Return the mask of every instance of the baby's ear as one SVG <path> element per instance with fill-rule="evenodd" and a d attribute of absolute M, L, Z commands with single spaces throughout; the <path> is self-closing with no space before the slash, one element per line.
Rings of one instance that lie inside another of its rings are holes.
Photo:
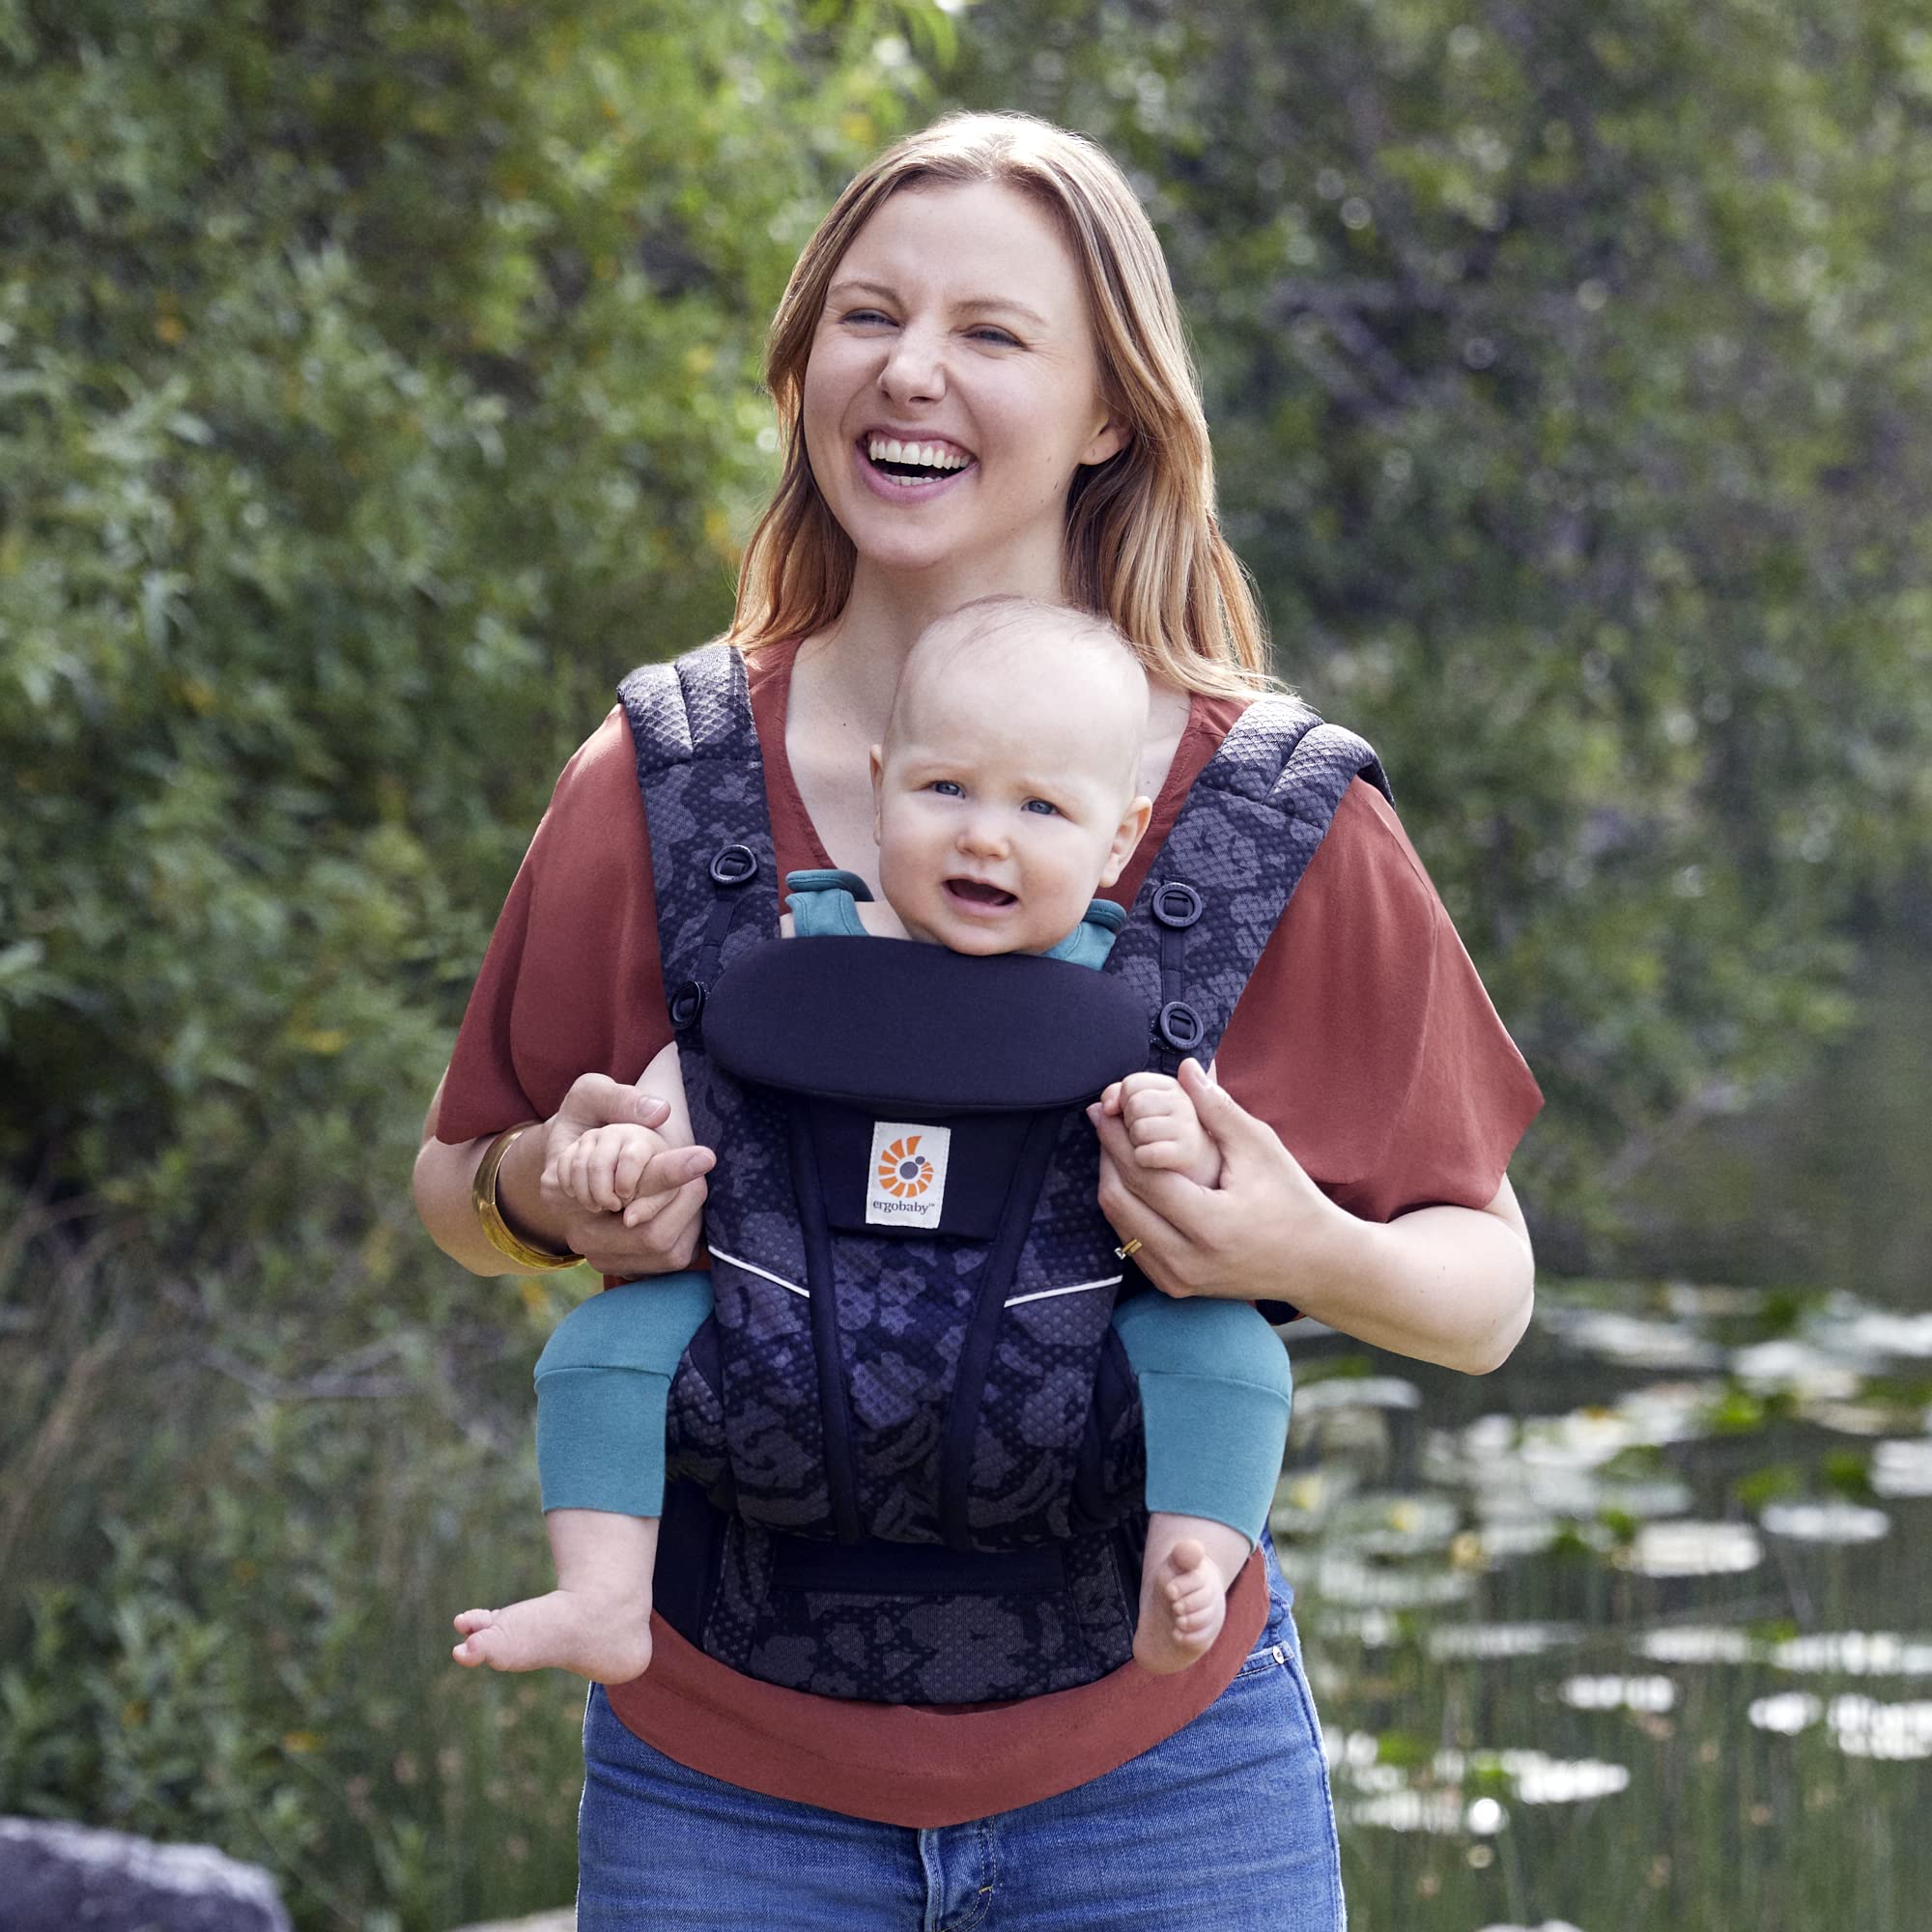
<path fill-rule="evenodd" d="M 1100 887 L 1110 887 L 1118 880 L 1145 833 L 1151 820 L 1152 806 L 1149 797 L 1136 795 L 1128 804 L 1118 826 L 1099 882 Z"/>

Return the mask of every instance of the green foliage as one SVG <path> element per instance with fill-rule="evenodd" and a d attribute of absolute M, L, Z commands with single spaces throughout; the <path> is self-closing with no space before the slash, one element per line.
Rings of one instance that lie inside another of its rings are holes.
<path fill-rule="evenodd" d="M 1731 1495 L 1741 1510 L 1759 1512 L 1769 1503 L 1791 1500 L 1805 1495 L 1807 1488 L 1806 1472 L 1795 1463 L 1781 1461 L 1739 1473 L 1731 1486 Z M 1719 1434 L 1736 1433 L 1736 1425 L 1720 1415 L 1715 1423 Z M 1745 1433 L 1755 1433 L 1755 1422 L 1746 1424 Z"/>
<path fill-rule="evenodd" d="M 924 16 L 918 0 L 825 10 L 628 0 L 531 9 L 467 0 L 416 4 L 22 6 L 0 21 L 0 747 L 17 793 L 0 871 L 0 1039 L 10 1067 L 0 1154 L 134 1211 L 165 1241 L 221 1255 L 309 1222 L 320 1236 L 365 1221 L 378 1147 L 397 1173 L 412 1126 L 398 1094 L 427 1094 L 489 922 L 558 763 L 602 711 L 622 668 L 699 638 L 728 611 L 734 539 L 770 470 L 768 416 L 754 390 L 760 332 L 798 247 L 843 173 L 895 126 L 918 80 L 896 27 Z"/>
<path fill-rule="evenodd" d="M 1847 925 L 1873 920 L 1927 847 L 1932 819 L 1932 593 L 1925 577 L 1928 276 L 1932 276 L 1932 46 L 1915 11 L 1878 0 L 1829 11 L 1782 0 L 1687 8 L 1662 0 L 1529 10 L 1492 0 L 1321 0 L 1292 9 L 1151 0 L 992 0 L 977 9 L 953 90 L 971 104 L 1024 105 L 1088 129 L 1135 171 L 1165 242 L 1203 358 L 1230 535 L 1257 574 L 1274 619 L 1279 670 L 1384 752 L 1409 829 L 1552 1103 L 1518 1171 L 1545 1218 L 1601 1221 L 1667 1123 L 1737 1103 L 1843 1020 Z"/>
<path fill-rule="evenodd" d="M 1553 1104 L 1518 1168 L 1542 1219 L 1599 1225 L 1671 1123 L 1789 1070 L 1841 1016 L 1847 949 L 1924 857 L 1932 802 L 1923 441 L 1932 327 L 1932 42 L 1898 1 L 1512 8 L 1496 0 L 1317 0 L 1292 11 L 1224 0 L 0 0 L 0 755 L 11 780 L 0 883 L 0 1806 L 213 1840 L 274 1867 L 305 1926 L 428 1929 L 568 1894 L 573 1699 L 562 1686 L 480 1682 L 446 1663 L 448 1612 L 535 1583 L 541 1566 L 526 1444 L 528 1367 L 567 1288 L 479 1289 L 429 1253 L 401 1196 L 416 1127 L 495 913 L 554 773 L 628 667 L 714 631 L 775 444 L 754 380 L 761 333 L 801 242 L 855 162 L 942 102 L 1031 108 L 1092 131 L 1131 168 L 1167 244 L 1205 365 L 1228 526 L 1271 607 L 1282 672 L 1384 750 L 1417 842 Z M 1753 1433 L 1764 1407 L 1734 1390 L 1716 1420 Z"/>
<path fill-rule="evenodd" d="M 1871 1463 L 1868 1455 L 1853 1448 L 1827 1452 L 1820 1460 L 1820 1476 L 1822 1484 L 1828 1491 L 1862 1504 L 1871 1504 L 1876 1495 L 1871 1477 Z"/>
<path fill-rule="evenodd" d="M 541 1285 L 483 1291 L 426 1248 L 404 1197 L 415 1131 L 493 918 L 555 772 L 631 664 L 696 641 L 726 615 L 739 537 L 774 466 L 755 373 L 763 329 L 801 242 L 852 165 L 900 128 L 952 24 L 923 0 L 786 1 L 306 0 L 0 1 L 0 759 L 10 776 L 0 901 L 0 1806 L 217 1842 L 274 1869 L 304 1925 L 431 1928 L 569 1896 L 577 1690 L 478 1680 L 447 1662 L 451 1611 L 537 1585 L 544 1560 L 526 1448 L 529 1364 L 556 1312 Z"/>
<path fill-rule="evenodd" d="M 509 1680 L 462 1672 L 448 1660 L 452 1612 L 544 1587 L 527 1412 L 529 1360 L 559 1314 L 535 1284 L 526 1304 L 391 1337 L 298 1381 L 270 1377 L 241 1360 L 241 1341 L 208 1344 L 147 1305 L 148 1264 L 134 1254 L 68 1270 L 57 1298 L 0 1357 L 0 1812 L 74 1818 L 172 1841 L 210 1841 L 274 1872 L 303 1926 L 425 1931 L 568 1898 L 572 1885 L 582 1686 L 553 1675 Z M 258 1318 L 239 1307 L 232 1325 L 250 1330 Z"/>

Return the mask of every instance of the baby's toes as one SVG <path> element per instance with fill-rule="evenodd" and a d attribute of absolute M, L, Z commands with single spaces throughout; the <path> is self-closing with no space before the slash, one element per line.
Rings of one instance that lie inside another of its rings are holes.
<path fill-rule="evenodd" d="M 497 1624 L 487 1623 L 470 1632 L 452 1654 L 459 1662 L 472 1665 L 482 1663 L 497 1668 L 517 1667 L 510 1657 L 516 1646 L 510 1633 Z"/>
<path fill-rule="evenodd" d="M 1198 1570 L 1167 1581 L 1166 1590 L 1171 1613 L 1178 1619 L 1200 1614 L 1208 1608 L 1217 1593 L 1211 1581 Z"/>
<path fill-rule="evenodd" d="M 458 1614 L 452 1619 L 453 1627 L 467 1636 L 489 1626 L 494 1620 L 494 1611 L 482 1608 L 472 1608 Z"/>
<path fill-rule="evenodd" d="M 1171 1614 L 1176 1628 L 1183 1632 L 1190 1632 L 1204 1626 L 1212 1611 L 1212 1601 L 1204 1597 L 1190 1599 L 1172 1607 Z"/>
<path fill-rule="evenodd" d="M 1173 1579 L 1170 1585 L 1173 1601 L 1179 1606 L 1185 1607 L 1209 1601 L 1217 1592 L 1215 1580 L 1202 1571 L 1193 1571 Z"/>

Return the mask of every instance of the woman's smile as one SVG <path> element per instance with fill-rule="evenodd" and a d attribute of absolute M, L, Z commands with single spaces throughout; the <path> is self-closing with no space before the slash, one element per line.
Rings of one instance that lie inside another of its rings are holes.
<path fill-rule="evenodd" d="M 890 501 L 902 504 L 927 502 L 944 494 L 978 470 L 978 457 L 949 439 L 906 431 L 895 435 L 891 430 L 869 429 L 855 440 L 854 453 L 863 479 L 872 492 Z"/>

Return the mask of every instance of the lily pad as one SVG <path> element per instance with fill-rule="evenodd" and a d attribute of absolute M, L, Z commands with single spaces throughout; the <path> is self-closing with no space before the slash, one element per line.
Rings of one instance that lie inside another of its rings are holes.
<path fill-rule="evenodd" d="M 1670 1520 L 1642 1524 L 1629 1548 L 1619 1553 L 1619 1564 L 1639 1574 L 1657 1577 L 1712 1576 L 1741 1574 L 1756 1568 L 1763 1557 L 1761 1540 L 1748 1525 L 1728 1522 Z"/>
<path fill-rule="evenodd" d="M 1824 1544 L 1847 1545 L 1877 1541 L 1889 1533 L 1891 1519 L 1886 1512 L 1835 1498 L 1826 1500 L 1769 1504 L 1760 1515 L 1760 1523 L 1766 1532 L 1798 1541 Z"/>

